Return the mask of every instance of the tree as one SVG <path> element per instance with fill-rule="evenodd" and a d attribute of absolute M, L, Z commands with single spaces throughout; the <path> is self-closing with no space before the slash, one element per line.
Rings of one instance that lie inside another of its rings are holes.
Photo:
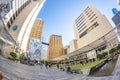
<path fill-rule="evenodd" d="M 110 54 L 114 53 L 117 49 L 116 48 L 112 48 L 109 52 Z"/>
<path fill-rule="evenodd" d="M 118 51 L 120 48 L 120 44 L 118 44 L 117 49 Z"/>
<path fill-rule="evenodd" d="M 16 53 L 12 52 L 10 52 L 10 55 L 14 58 L 18 57 L 17 56 Z"/>
<path fill-rule="evenodd" d="M 103 52 L 102 54 L 104 58 L 108 55 L 108 52 Z"/>
<path fill-rule="evenodd" d="M 101 54 L 97 54 L 97 58 L 100 59 L 102 59 L 102 55 Z"/>
<path fill-rule="evenodd" d="M 16 53 L 14 52 L 10 52 L 10 54 L 12 58 L 9 59 L 12 59 L 14 61 L 18 61 L 19 59 Z"/>

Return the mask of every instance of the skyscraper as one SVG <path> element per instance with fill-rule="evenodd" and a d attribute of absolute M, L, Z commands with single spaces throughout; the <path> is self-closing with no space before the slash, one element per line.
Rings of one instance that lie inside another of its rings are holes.
<path fill-rule="evenodd" d="M 42 39 L 42 34 L 44 25 L 44 21 L 40 19 L 37 18 L 34 23 L 31 30 L 30 34 L 30 38 L 35 38 Z"/>
<path fill-rule="evenodd" d="M 115 29 L 117 29 L 117 33 L 119 33 L 120 29 L 120 11 L 118 11 L 118 13 L 117 11 L 115 15 L 114 13 L 114 17 L 113 15 L 112 20 L 117 28 Z M 118 34 L 118 39 L 120 42 L 120 34 Z M 112 10 L 113 12 L 113 9 Z M 117 9 L 116 8 L 116 10 L 117 10 Z"/>
<path fill-rule="evenodd" d="M 29 55 L 30 55 L 30 57 L 33 57 L 34 55 L 38 55 L 37 57 L 39 56 L 39 59 L 41 58 L 42 50 L 41 48 L 42 48 L 41 38 L 42 39 L 43 26 L 44 27 L 44 21 L 40 19 L 36 19 L 33 25 L 30 33 L 30 36 L 29 36 L 29 41 L 28 40 L 27 51 L 29 51 Z M 39 55 L 38 54 L 39 54 Z"/>
<path fill-rule="evenodd" d="M 16 41 L 18 43 L 19 43 L 20 48 L 24 51 L 26 51 L 26 48 L 30 33 L 30 32 L 32 28 L 32 26 L 36 17 L 38 13 L 41 9 L 45 1 L 46 0 L 11 0 L 7 5 L 8 9 L 7 7 L 6 13 L 5 10 L 2 14 L 4 22 L 4 24 L 8 27 L 6 27 L 12 36 Z"/>
<path fill-rule="evenodd" d="M 120 11 L 119 11 L 115 14 L 114 15 L 112 18 L 112 20 L 116 26 L 119 26 L 120 24 Z"/>
<path fill-rule="evenodd" d="M 94 6 L 90 4 L 90 6 L 89 4 L 85 10 L 83 10 L 83 11 L 80 15 L 74 22 L 74 27 L 73 25 L 74 31 L 74 33 L 77 40 L 78 46 L 79 49 L 90 44 L 91 43 L 96 40 L 108 33 L 109 31 L 113 29 L 111 25 L 105 16 L 98 11 Z"/>
<path fill-rule="evenodd" d="M 51 60 L 62 55 L 63 55 L 63 49 L 62 40 L 62 36 L 58 35 L 51 35 L 49 39 L 48 53 L 48 60 Z"/>

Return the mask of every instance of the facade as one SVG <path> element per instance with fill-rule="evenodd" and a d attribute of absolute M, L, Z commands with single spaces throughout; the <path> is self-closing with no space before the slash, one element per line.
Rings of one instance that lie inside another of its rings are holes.
<path fill-rule="evenodd" d="M 7 29 L 14 39 L 18 44 L 20 48 L 23 52 L 26 51 L 27 45 L 27 43 L 29 39 L 30 32 L 32 28 L 32 26 L 36 18 L 38 13 L 41 9 L 45 1 L 46 0 L 11 0 L 7 5 L 8 8 L 1 14 L 3 17 L 4 24 L 6 25 L 6 29 Z"/>
<path fill-rule="evenodd" d="M 116 38 L 115 30 L 108 21 L 106 17 L 99 12 L 93 5 L 88 5 L 86 9 L 82 11 L 82 12 L 78 18 L 74 21 L 74 25 L 73 26 L 75 38 L 77 39 L 77 50 L 74 51 L 69 53 L 70 54 L 65 55 L 55 59 L 55 60 L 59 59 L 63 60 L 68 59 L 71 63 L 75 64 L 73 63 L 82 63 L 80 64 L 86 63 L 90 61 L 95 61 L 97 58 L 96 54 L 102 53 L 102 51 L 107 51 L 114 47 L 116 47 L 116 46 L 118 43 L 117 36 Z"/>
<path fill-rule="evenodd" d="M 47 60 L 47 50 L 43 50 L 43 54 L 41 56 L 41 60 Z"/>
<path fill-rule="evenodd" d="M 75 21 L 74 23 L 74 27 L 73 27 L 74 29 L 74 33 L 77 40 L 78 48 L 79 49 L 90 44 L 91 43 L 96 40 L 108 33 L 109 31 L 113 29 L 111 25 L 108 21 L 106 17 L 97 10 L 93 5 L 89 5 L 80 15 Z"/>
<path fill-rule="evenodd" d="M 114 21 L 115 26 L 119 26 L 120 24 L 120 11 L 119 11 L 115 14 L 114 15 L 112 18 L 113 23 Z"/>
<path fill-rule="evenodd" d="M 31 38 L 29 44 L 29 50 L 27 54 L 28 57 L 32 60 L 41 60 L 41 59 L 42 49 L 41 51 L 42 47 L 42 44 L 40 40 L 41 39 Z"/>
<path fill-rule="evenodd" d="M 4 14 L 11 10 L 11 8 L 8 4 L 13 1 L 9 0 L 1 0 L 0 3 L 0 54 L 4 56 L 5 57 L 7 57 L 9 53 L 8 50 L 14 51 L 13 50 L 15 49 L 13 49 L 16 42 L 15 41 L 8 31 L 4 22 L 5 17 L 2 15 L 6 15 Z"/>
<path fill-rule="evenodd" d="M 42 39 L 42 34 L 44 25 L 44 21 L 40 19 L 36 19 L 31 30 L 30 34 L 30 38 L 35 38 Z"/>
<path fill-rule="evenodd" d="M 65 55 L 70 53 L 70 45 L 66 45 L 65 47 L 64 45 L 64 53 Z"/>
<path fill-rule="evenodd" d="M 115 15 L 114 13 L 114 17 L 113 15 L 112 20 L 117 28 L 117 32 L 120 32 L 120 11 L 117 11 Z M 118 39 L 120 42 L 120 34 L 118 34 Z M 111 11 L 118 10 L 114 8 L 115 9 L 111 9 L 113 10 Z"/>
<path fill-rule="evenodd" d="M 27 48 L 27 52 L 28 50 L 30 39 L 40 39 L 41 41 L 42 37 L 42 34 L 44 25 L 44 21 L 40 19 L 36 19 L 32 27 L 30 34 L 28 43 Z"/>
<path fill-rule="evenodd" d="M 48 59 L 51 60 L 55 58 L 63 55 L 64 54 L 63 49 L 62 40 L 62 36 L 58 35 L 51 35 L 49 39 L 48 53 Z"/>
<path fill-rule="evenodd" d="M 41 60 L 42 50 L 42 43 L 41 42 L 43 29 L 44 25 L 44 21 L 40 19 L 36 19 L 32 27 L 29 38 L 27 51 L 30 53 L 28 53 L 29 57 L 33 58 L 37 60 Z M 37 55 L 37 56 L 36 57 L 36 55 Z M 35 57 L 34 58 L 34 56 L 35 56 Z"/>
<path fill-rule="evenodd" d="M 70 41 L 70 52 L 72 52 L 78 49 L 77 40 L 76 39 L 72 39 L 74 40 Z"/>

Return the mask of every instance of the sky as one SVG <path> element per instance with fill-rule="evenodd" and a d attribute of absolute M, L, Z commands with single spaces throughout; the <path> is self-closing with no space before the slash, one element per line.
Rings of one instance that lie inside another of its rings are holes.
<path fill-rule="evenodd" d="M 48 42 L 49 36 L 53 34 L 60 35 L 62 36 L 62 41 L 64 46 L 69 44 L 70 41 L 75 38 L 74 35 L 73 27 L 73 23 L 75 20 L 87 6 L 88 4 L 92 4 L 103 14 L 104 14 L 113 26 L 113 27 L 115 26 L 111 19 L 114 16 L 112 12 L 112 8 L 117 8 L 118 10 L 120 9 L 117 3 L 117 0 L 46 0 L 46 2 L 45 2 L 43 7 L 39 13 L 37 17 L 38 18 L 40 18 L 45 21 L 44 29 L 43 34 L 43 40 L 44 42 Z"/>

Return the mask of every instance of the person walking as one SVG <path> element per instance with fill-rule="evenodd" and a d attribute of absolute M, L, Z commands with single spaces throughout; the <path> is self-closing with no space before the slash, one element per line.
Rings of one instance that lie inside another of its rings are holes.
<path fill-rule="evenodd" d="M 59 64 L 57 64 L 57 68 L 59 69 Z"/>
<path fill-rule="evenodd" d="M 69 65 L 67 68 L 67 73 L 70 73 L 71 71 L 71 67 Z"/>
<path fill-rule="evenodd" d="M 47 70 L 48 68 L 48 63 L 45 64 L 46 68 Z"/>

